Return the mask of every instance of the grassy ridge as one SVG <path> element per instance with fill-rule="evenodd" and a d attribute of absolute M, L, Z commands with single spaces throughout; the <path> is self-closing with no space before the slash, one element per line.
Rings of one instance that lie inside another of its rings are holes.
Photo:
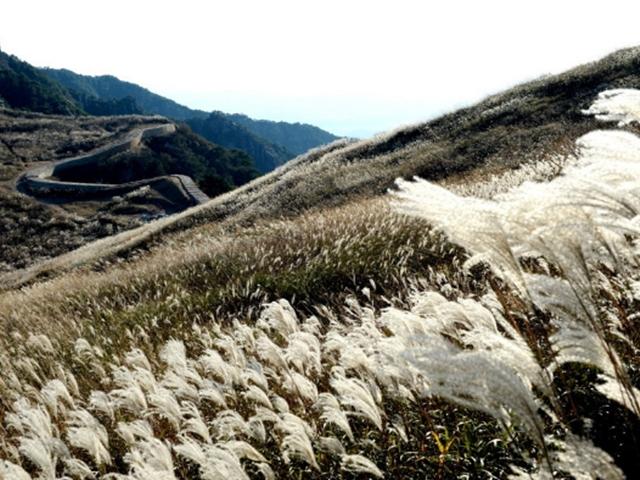
<path fill-rule="evenodd" d="M 264 177 L 220 202 L 215 202 L 158 229 L 163 232 L 188 228 L 195 223 L 205 223 L 236 215 L 243 221 L 297 214 L 306 209 L 336 206 L 358 198 L 375 196 L 385 193 L 397 177 L 410 178 L 415 175 L 431 180 L 458 183 L 510 171 L 541 159 L 571 154 L 576 138 L 600 126 L 593 118 L 582 114 L 601 90 L 615 86 L 639 87 L 640 47 L 614 53 L 598 62 L 582 66 L 565 73 L 530 82 L 489 98 L 471 107 L 460 110 L 423 124 L 402 128 L 368 140 L 358 142 L 338 141 L 289 162 L 282 168 Z M 147 235 L 140 231 L 139 238 L 148 239 Z"/>
<path fill-rule="evenodd" d="M 163 345 L 178 340 L 183 341 L 190 356 L 206 355 L 210 347 L 205 338 L 236 338 L 244 327 L 259 324 L 264 303 L 283 298 L 289 299 L 300 319 L 315 319 L 323 335 L 338 327 L 344 336 L 359 324 L 365 308 L 377 313 L 390 306 L 409 309 L 414 293 L 429 287 L 453 299 L 462 294 L 482 295 L 488 288 L 486 275 L 468 276 L 460 269 L 466 255 L 423 222 L 395 214 L 384 201 L 374 200 L 307 214 L 290 220 L 260 223 L 248 229 L 210 225 L 199 227 L 175 244 L 168 244 L 121 265 L 102 265 L 103 272 L 78 272 L 20 292 L 7 293 L 0 297 L 0 317 L 5 331 L 14 333 L 3 340 L 3 351 L 17 358 L 28 357 L 37 362 L 37 378 L 52 378 L 56 369 L 72 369 L 79 397 L 88 398 L 92 391 L 117 387 L 108 380 L 110 367 L 92 355 L 121 362 L 124 354 L 140 348 L 158 376 L 162 370 Z M 353 416 L 350 423 L 356 438 L 366 442 L 352 441 L 332 428 L 325 427 L 324 435 L 337 436 L 350 453 L 363 455 L 395 476 L 431 475 L 446 478 L 462 472 L 489 472 L 502 477 L 512 463 L 526 467 L 521 450 L 513 450 L 498 423 L 485 415 L 435 399 L 412 402 L 385 396 L 384 407 L 390 421 L 400 415 L 406 430 L 381 434 L 368 420 Z M 279 476 L 316 475 L 303 458 L 284 463 L 279 453 L 281 436 L 273 434 L 259 449 Z M 95 412 L 107 428 L 114 468 L 125 471 L 128 443 L 119 441 L 118 425 L 136 418 L 122 411 L 112 421 Z M 323 422 L 310 403 L 269 375 L 273 393 L 287 400 L 293 414 L 319 426 Z M 345 465 L 315 439 L 316 459 L 326 476 L 350 478 Z M 255 414 L 246 385 L 224 395 L 228 405 L 246 419 Z M 161 415 L 152 417 L 152 431 L 161 438 L 177 440 L 175 428 Z M 197 477 L 198 467 L 176 455 L 174 469 L 179 478 Z M 39 365 L 37 349 L 45 337 L 56 353 L 46 353 L 50 363 Z M 533 455 L 537 449 L 522 433 L 514 430 L 508 434 Z M 2 410 L 5 416 L 14 410 L 15 393 L 5 392 Z M 518 184 L 533 173 L 525 170 L 522 177 L 502 177 L 488 182 Z M 330 366 L 315 380 L 318 389 L 330 388 Z M 204 407 L 201 414 L 212 421 L 223 412 L 219 407 Z M 16 350 L 15 338 L 30 338 L 28 350 Z M 258 465 L 248 462 L 243 467 L 253 476 Z M 4 361 L 18 372 L 23 368 L 6 357 Z M 275 333 L 272 341 L 284 348 L 283 339 Z M 357 472 L 364 467 L 349 457 Z M 219 350 L 230 363 L 230 351 Z M 88 464 L 97 461 L 78 453 Z M 34 380 L 36 388 L 43 388 L 43 380 Z M 330 353 L 323 362 L 335 362 Z M 253 443 L 244 433 L 237 437 Z"/>
<path fill-rule="evenodd" d="M 420 125 L 403 128 L 369 140 L 358 142 L 338 141 L 289 162 L 283 167 L 242 188 L 185 215 L 111 239 L 108 246 L 85 249 L 81 256 L 89 261 L 102 256 L 104 252 L 126 254 L 126 250 L 163 237 L 170 232 L 188 229 L 194 225 L 225 219 L 241 223 L 287 215 L 296 215 L 307 209 L 337 206 L 355 199 L 380 195 L 390 188 L 397 177 L 411 178 L 414 174 L 432 180 L 445 181 L 449 184 L 471 182 L 488 175 L 501 174 L 544 158 L 571 153 L 576 138 L 598 126 L 594 119 L 581 113 L 602 89 L 618 86 L 640 86 L 637 67 L 640 63 L 640 49 L 634 48 L 617 52 L 601 60 L 555 76 L 548 77 L 519 86 L 472 106 Z M 27 279 L 59 268 L 64 269 L 75 262 L 76 257 L 63 259 L 25 274 Z"/>
<path fill-rule="evenodd" d="M 605 72 L 585 88 L 621 74 L 634 62 L 638 51 L 627 51 L 600 64 L 514 90 L 515 98 L 496 97 L 458 115 L 359 144 L 340 143 L 295 160 L 291 165 L 163 225 L 174 233 L 148 243 L 153 226 L 139 233 L 147 250 L 129 250 L 126 260 L 114 258 L 51 280 L 0 295 L 0 327 L 8 334 L 0 340 L 0 471 L 6 475 L 29 474 L 109 477 L 112 472 L 128 478 L 532 478 L 632 478 L 640 469 L 637 456 L 640 413 L 638 309 L 640 138 L 628 131 L 596 131 L 581 138 L 575 150 L 570 139 L 595 123 L 581 119 L 562 133 L 556 119 L 573 113 L 543 106 L 560 95 L 553 85 L 572 85 L 592 67 Z M 421 168 L 450 188 L 427 181 L 399 181 L 391 199 L 370 198 L 397 173 L 409 173 Z M 510 118 L 514 128 L 505 134 L 500 118 L 512 108 L 537 111 L 534 119 Z M 452 117 L 474 128 L 460 141 L 428 136 L 458 128 Z M 479 162 L 477 170 L 455 160 L 456 147 Z M 542 148 L 527 156 L 500 159 L 512 148 L 514 156 L 536 145 Z M 520 94 L 537 91 L 536 101 Z"/>

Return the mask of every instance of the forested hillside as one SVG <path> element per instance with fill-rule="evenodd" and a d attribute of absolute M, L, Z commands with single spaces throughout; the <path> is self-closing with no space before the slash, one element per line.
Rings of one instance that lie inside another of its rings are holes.
<path fill-rule="evenodd" d="M 71 115 L 84 113 L 82 109 L 76 102 L 65 88 L 42 73 L 36 68 L 12 55 L 0 51 L 0 98 L 4 99 L 5 106 L 17 109 L 21 109 L 53 114 Z"/>
<path fill-rule="evenodd" d="M 247 153 L 253 158 L 257 168 L 264 173 L 272 170 L 292 158 L 294 155 L 281 146 L 273 144 L 255 135 L 239 124 L 229 121 L 222 112 L 213 112 L 206 118 L 193 118 L 186 121 L 192 130 L 210 141 L 226 147 L 239 149 Z"/>
<path fill-rule="evenodd" d="M 339 137 L 312 125 L 299 123 L 277 122 L 266 120 L 255 120 L 243 114 L 225 114 L 226 117 L 234 122 L 243 126 L 252 132 L 276 144 L 281 145 L 294 155 L 299 155 L 317 146 L 330 143 Z"/>
<path fill-rule="evenodd" d="M 242 151 L 229 149 L 210 143 L 184 126 L 180 126 L 174 135 L 154 137 L 144 141 L 141 147 L 132 152 L 118 154 L 96 165 L 75 168 L 71 173 L 59 178 L 64 180 L 80 182 L 118 184 L 172 174 L 186 175 L 192 178 L 206 194 L 212 197 L 221 194 L 246 183 L 260 175 L 255 168 L 252 159 Z"/>
<path fill-rule="evenodd" d="M 162 115 L 177 120 L 184 120 L 195 117 L 206 117 L 206 112 L 189 109 L 169 99 L 156 94 L 136 84 L 124 81 L 110 75 L 94 76 L 80 75 L 65 69 L 53 69 L 45 68 L 40 70 L 50 78 L 54 79 L 65 87 L 78 99 L 87 97 L 110 101 L 116 101 L 129 97 L 135 101 L 141 113 Z"/>
<path fill-rule="evenodd" d="M 310 149 L 334 141 L 337 137 L 317 127 L 305 124 L 256 120 L 242 114 L 229 114 L 217 111 L 210 113 L 186 107 L 137 85 L 109 75 L 99 76 L 81 75 L 65 69 L 45 69 L 41 71 L 66 87 L 87 112 L 98 115 L 103 110 L 111 114 L 117 114 L 120 107 L 122 113 L 138 113 L 162 115 L 180 121 L 185 121 L 200 134 L 211 141 L 226 147 L 242 149 L 252 157 L 260 171 L 265 172 Z M 106 102 L 95 109 L 90 102 Z"/>

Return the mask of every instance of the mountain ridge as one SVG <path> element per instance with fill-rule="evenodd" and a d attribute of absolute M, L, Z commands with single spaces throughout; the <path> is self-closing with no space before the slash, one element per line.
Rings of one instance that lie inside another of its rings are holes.
<path fill-rule="evenodd" d="M 60 85 L 43 74 L 39 70 L 15 56 L 6 53 L 0 50 L 0 98 L 5 105 L 11 108 L 28 110 L 51 114 L 74 115 L 83 113 L 82 109 L 75 102 L 69 93 Z"/>
<path fill-rule="evenodd" d="M 78 96 L 82 94 L 102 99 L 113 100 L 129 97 L 133 98 L 144 114 L 157 114 L 180 121 L 196 117 L 207 117 L 207 112 L 191 109 L 172 100 L 154 93 L 147 89 L 134 83 L 122 80 L 112 75 L 91 76 L 78 74 L 68 69 L 45 68 L 40 69 L 44 74 L 60 83 L 73 94 Z"/>
<path fill-rule="evenodd" d="M 0 474 L 13 478 L 98 471 L 106 477 L 194 479 L 233 474 L 237 478 L 500 478 L 635 478 L 640 470 L 639 446 L 640 416 L 639 255 L 640 181 L 640 88 L 640 48 L 621 52 L 557 76 L 526 84 L 426 123 L 402 128 L 367 141 L 340 140 L 309 152 L 259 178 L 193 209 L 88 245 L 27 272 L 14 272 L 8 291 L 0 294 L 1 360 L 0 415 L 7 419 L 0 448 Z M 37 274 L 58 275 L 38 283 Z"/>
<path fill-rule="evenodd" d="M 102 249 L 112 255 L 114 251 L 129 250 L 136 245 L 157 242 L 164 236 L 210 222 L 246 222 L 297 215 L 309 209 L 336 207 L 357 199 L 376 197 L 387 192 L 398 177 L 410 178 L 417 174 L 432 181 L 462 182 L 510 171 L 549 156 L 571 154 L 573 142 L 581 135 L 599 126 L 595 120 L 580 113 L 600 91 L 618 86 L 640 87 L 640 46 L 618 51 L 603 58 L 559 74 L 525 83 L 484 99 L 476 104 L 441 116 L 433 120 L 391 131 L 368 140 L 357 141 L 339 140 L 330 145 L 317 148 L 289 162 L 279 169 L 261 177 L 202 206 L 105 240 L 100 247 L 88 245 L 78 252 L 83 262 L 101 256 Z M 52 269 L 76 260 L 70 256 L 51 264 Z M 39 275 L 35 268 L 26 278 Z"/>
<path fill-rule="evenodd" d="M 242 125 L 230 120 L 223 113 L 214 111 L 205 118 L 194 118 L 188 119 L 184 122 L 196 133 L 210 141 L 225 147 L 241 150 L 253 158 L 257 168 L 263 173 L 269 172 L 288 161 L 295 156 L 282 146 L 261 139 Z"/>
<path fill-rule="evenodd" d="M 338 139 L 339 137 L 311 124 L 296 122 L 275 121 L 263 119 L 255 119 L 240 113 L 226 113 L 225 116 L 229 119 L 247 128 L 251 131 L 275 143 L 283 146 L 289 151 L 295 155 L 300 155 L 311 149 L 324 144 L 328 144 Z"/>
<path fill-rule="evenodd" d="M 255 120 L 243 114 L 229 114 L 218 111 L 207 112 L 187 107 L 136 84 L 121 80 L 111 75 L 91 76 L 78 74 L 68 69 L 59 69 L 43 68 L 41 72 L 64 85 L 81 103 L 84 98 L 94 98 L 110 102 L 122 101 L 127 98 L 133 99 L 140 108 L 140 113 L 161 115 L 192 125 L 197 125 L 198 133 L 213 142 L 229 148 L 236 148 L 246 152 L 253 156 L 257 166 L 263 172 L 269 171 L 296 156 L 312 148 L 334 141 L 338 137 L 317 127 L 307 124 L 283 122 L 275 122 L 268 120 Z"/>

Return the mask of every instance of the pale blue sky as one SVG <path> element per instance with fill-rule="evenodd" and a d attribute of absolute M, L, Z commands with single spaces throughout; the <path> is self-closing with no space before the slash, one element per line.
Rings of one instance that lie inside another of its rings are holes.
<path fill-rule="evenodd" d="M 84 74 L 112 74 L 195 108 L 245 113 L 254 117 L 312 123 L 341 135 L 363 136 L 422 120 L 477 100 L 516 83 L 596 59 L 618 48 L 640 44 L 640 2 L 611 0 L 605 2 L 544 0 L 530 1 L 388 1 L 326 0 L 314 2 L 302 0 L 164 1 L 13 0 L 3 3 L 0 19 L 0 47 L 38 66 L 65 67 Z"/>

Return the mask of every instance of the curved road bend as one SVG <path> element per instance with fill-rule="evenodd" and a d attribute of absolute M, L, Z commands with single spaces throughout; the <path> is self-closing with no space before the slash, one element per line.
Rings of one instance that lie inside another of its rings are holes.
<path fill-rule="evenodd" d="M 80 166 L 90 165 L 104 160 L 117 153 L 133 149 L 139 146 L 143 139 L 174 134 L 176 130 L 175 124 L 163 124 L 133 130 L 125 137 L 85 154 L 64 159 L 44 165 L 40 165 L 24 172 L 18 179 L 17 188 L 24 192 L 33 196 L 42 195 L 77 195 L 87 198 L 94 196 L 119 195 L 147 185 L 151 186 L 170 182 L 191 205 L 202 204 L 209 200 L 209 196 L 202 192 L 191 178 L 185 175 L 168 175 L 119 184 L 111 184 L 68 182 L 57 180 L 51 178 L 67 170 Z"/>

